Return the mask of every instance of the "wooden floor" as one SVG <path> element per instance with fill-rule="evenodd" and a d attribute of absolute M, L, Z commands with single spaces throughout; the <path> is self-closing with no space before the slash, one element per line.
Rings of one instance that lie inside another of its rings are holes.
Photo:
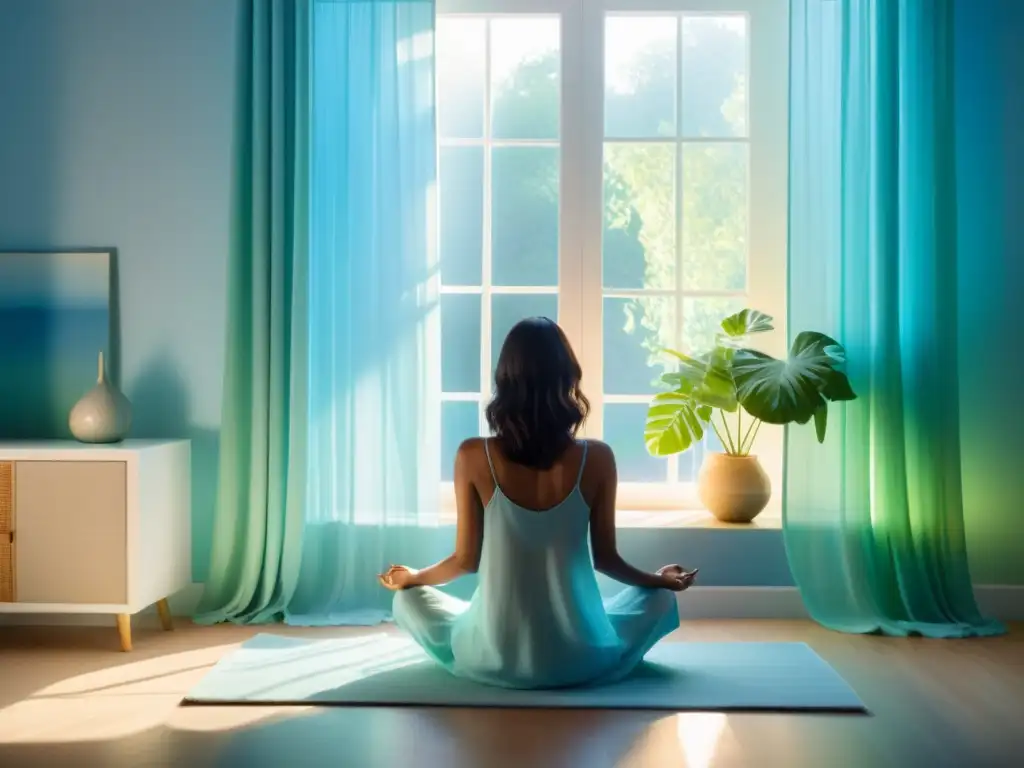
<path fill-rule="evenodd" d="M 91 768 L 153 766 L 252 766 L 366 768 L 436 767 L 441 768 L 559 768 L 775 766 L 787 768 L 994 766 L 1024 765 L 1024 626 L 1016 625 L 1009 636 L 985 640 L 947 641 L 843 636 L 804 622 L 712 621 L 688 623 L 672 640 L 795 640 L 808 642 L 846 678 L 871 710 L 871 715 L 668 713 L 578 711 L 274 707 L 179 707 L 180 698 L 223 654 L 257 631 L 249 628 L 180 626 L 173 632 L 136 630 L 134 653 L 120 654 L 115 629 L 0 627 L 0 766 L 81 766 Z M 339 634 L 345 630 L 283 630 L 295 634 Z"/>

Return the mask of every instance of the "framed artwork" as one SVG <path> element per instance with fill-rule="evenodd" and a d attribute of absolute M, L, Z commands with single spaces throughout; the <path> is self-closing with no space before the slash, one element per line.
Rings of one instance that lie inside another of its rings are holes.
<path fill-rule="evenodd" d="M 77 400 L 97 382 L 97 356 L 101 350 L 107 360 L 111 359 L 112 328 L 111 299 L 113 291 L 113 251 L 86 251 L 78 252 L 0 252 L 0 440 L 53 439 L 71 438 L 67 417 Z"/>

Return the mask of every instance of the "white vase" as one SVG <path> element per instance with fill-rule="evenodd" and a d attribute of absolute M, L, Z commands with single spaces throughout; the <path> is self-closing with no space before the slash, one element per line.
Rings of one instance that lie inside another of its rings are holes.
<path fill-rule="evenodd" d="M 69 425 L 72 435 L 82 443 L 112 443 L 122 441 L 129 431 L 131 420 L 131 404 L 122 392 L 106 378 L 103 354 L 101 350 L 98 361 L 98 377 L 96 386 L 84 395 L 72 408 L 69 418 Z"/>

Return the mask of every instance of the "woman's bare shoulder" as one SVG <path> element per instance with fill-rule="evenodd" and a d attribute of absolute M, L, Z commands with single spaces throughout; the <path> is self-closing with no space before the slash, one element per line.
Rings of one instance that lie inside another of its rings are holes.
<path fill-rule="evenodd" d="M 461 483 L 467 483 L 474 488 L 477 495 L 483 494 L 487 489 L 493 485 L 493 476 L 487 456 L 487 441 L 480 437 L 465 439 L 460 445 L 455 456 L 454 476 L 456 487 Z"/>
<path fill-rule="evenodd" d="M 486 455 L 486 439 L 482 437 L 473 437 L 465 440 L 460 444 L 456 456 L 456 463 L 464 463 L 467 467 L 479 465 L 482 462 L 486 464 L 487 460 Z"/>
<path fill-rule="evenodd" d="M 606 443 L 602 441 L 593 439 L 586 440 L 587 448 L 587 465 L 593 464 L 595 467 L 607 469 L 614 468 L 615 464 L 615 457 L 612 448 Z"/>

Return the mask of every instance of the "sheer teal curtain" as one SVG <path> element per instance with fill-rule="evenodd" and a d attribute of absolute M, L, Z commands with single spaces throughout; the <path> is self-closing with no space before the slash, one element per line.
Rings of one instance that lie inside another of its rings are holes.
<path fill-rule="evenodd" d="M 222 431 L 221 480 L 210 574 L 197 620 L 248 622 L 283 620 L 297 624 L 366 624 L 388 619 L 391 594 L 379 587 L 375 575 L 391 562 L 423 560 L 424 529 L 436 523 L 440 482 L 438 460 L 439 402 L 437 281 L 434 212 L 436 164 L 433 69 L 433 0 L 248 0 L 242 3 L 235 217 L 230 264 L 229 333 Z"/>
<path fill-rule="evenodd" d="M 287 620 L 300 624 L 375 623 L 388 617 L 392 595 L 379 587 L 375 575 L 392 562 L 423 559 L 416 554 L 425 527 L 435 523 L 439 491 L 439 340 L 434 207 L 436 164 L 433 56 L 433 0 L 316 0 L 313 5 L 312 202 L 309 290 L 309 483 L 303 530 L 303 563 Z"/>
<path fill-rule="evenodd" d="M 980 616 L 973 595 L 965 545 L 958 418 L 956 214 L 952 53 L 952 0 L 791 0 L 791 89 L 789 321 L 791 332 L 818 328 L 835 336 L 848 347 L 850 379 L 861 398 L 837 410 L 824 446 L 817 445 L 812 430 L 787 430 L 784 534 L 790 566 L 809 612 L 821 624 L 840 631 L 956 637 L 1001 634 L 1003 626 Z"/>
<path fill-rule="evenodd" d="M 262 622 L 282 618 L 298 582 L 306 482 L 306 435 L 308 352 L 309 113 L 310 7 L 306 0 L 248 0 L 240 3 L 232 228 L 228 273 L 228 330 L 222 416 L 219 487 L 210 570 L 196 620 L 204 624 L 223 621 Z"/>

